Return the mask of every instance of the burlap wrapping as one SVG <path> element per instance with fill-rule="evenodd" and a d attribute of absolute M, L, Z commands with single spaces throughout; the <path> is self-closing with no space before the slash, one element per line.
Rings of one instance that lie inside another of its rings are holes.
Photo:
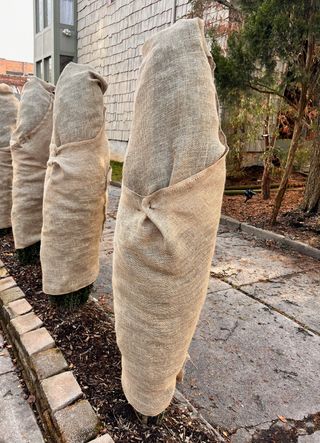
<path fill-rule="evenodd" d="M 41 236 L 42 220 L 43 190 L 52 132 L 52 121 L 54 94 L 54 86 L 33 76 L 24 86 L 22 93 L 16 129 L 11 138 L 11 148 L 13 168 L 12 207 L 11 218 L 15 245 L 16 249 L 25 248 L 39 241 Z"/>
<path fill-rule="evenodd" d="M 103 225 L 106 200 L 107 169 L 109 161 L 108 147 L 105 135 L 103 95 L 107 87 L 105 80 L 88 66 L 71 63 L 64 69 L 57 84 L 54 104 L 53 135 L 45 182 L 43 212 L 43 224 L 40 253 L 43 276 L 43 292 L 53 295 L 65 294 L 76 291 L 93 283 L 99 273 L 99 243 Z"/>
<path fill-rule="evenodd" d="M 170 404 L 175 388 L 177 375 L 183 366 L 207 291 L 209 274 L 220 214 L 225 178 L 225 147 L 219 140 L 219 121 L 215 96 L 216 94 L 205 41 L 202 21 L 196 19 L 181 21 L 151 38 L 143 47 L 143 61 L 138 80 L 132 129 L 125 163 L 122 192 L 116 224 L 113 283 L 117 342 L 122 355 L 122 386 L 129 403 L 142 414 L 152 416 L 159 414 Z"/>
<path fill-rule="evenodd" d="M 10 139 L 13 131 L 16 125 L 17 113 L 19 104 L 18 100 L 14 95 L 12 90 L 7 84 L 0 84 L 0 230 L 11 226 L 12 187 L 12 162 L 10 148 Z"/>

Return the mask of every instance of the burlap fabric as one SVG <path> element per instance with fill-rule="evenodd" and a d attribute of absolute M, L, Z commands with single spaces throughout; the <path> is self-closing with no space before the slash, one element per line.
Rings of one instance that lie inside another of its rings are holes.
<path fill-rule="evenodd" d="M 14 95 L 12 90 L 7 84 L 0 84 L 0 230 L 11 226 L 12 189 L 12 162 L 10 148 L 10 139 L 16 124 L 17 115 L 19 103 L 18 99 Z"/>
<path fill-rule="evenodd" d="M 33 76 L 23 87 L 16 129 L 11 137 L 11 149 L 13 166 L 12 211 L 11 215 L 14 240 L 16 249 L 25 248 L 39 241 L 41 236 L 42 220 L 43 190 L 52 132 L 52 121 L 54 94 L 54 86 Z"/>
<path fill-rule="evenodd" d="M 46 176 L 44 194 L 43 228 L 41 238 L 41 249 L 40 253 L 43 276 L 43 292 L 54 295 L 64 294 L 76 291 L 93 283 L 99 273 L 99 242 L 103 226 L 106 200 L 106 186 L 109 157 L 104 125 L 104 115 L 103 94 L 107 87 L 105 80 L 88 66 L 71 63 L 63 70 L 56 87 L 53 124 L 53 134 Z"/>
<path fill-rule="evenodd" d="M 220 214 L 225 178 L 225 158 L 226 148 L 220 140 L 216 94 L 201 20 L 195 19 L 181 21 L 151 38 L 143 47 L 143 61 L 138 80 L 132 128 L 124 170 L 123 185 L 116 225 L 113 282 L 117 342 L 122 355 L 122 387 L 129 402 L 139 412 L 148 416 L 158 415 L 169 405 L 175 389 L 176 377 L 184 363 L 206 294 L 210 269 Z"/>

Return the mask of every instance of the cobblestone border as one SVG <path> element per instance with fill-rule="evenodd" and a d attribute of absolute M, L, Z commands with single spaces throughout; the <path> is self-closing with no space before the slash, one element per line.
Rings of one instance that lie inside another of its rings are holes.
<path fill-rule="evenodd" d="M 309 256 L 315 259 L 320 260 L 320 250 L 316 248 L 310 246 L 304 243 L 287 238 L 283 235 L 259 228 L 253 226 L 228 216 L 222 215 L 220 221 L 221 226 L 226 226 L 230 229 L 236 231 L 238 230 L 247 234 L 253 235 L 258 238 L 264 240 L 272 240 L 283 246 L 288 248 L 301 254 Z"/>
<path fill-rule="evenodd" d="M 40 318 L 35 314 L 24 293 L 17 285 L 14 279 L 10 277 L 2 261 L 0 259 L 0 322 L 12 346 L 16 357 L 22 368 L 24 379 L 30 392 L 34 396 L 37 410 L 44 426 L 53 443 L 111 443 L 115 441 L 107 434 L 97 437 L 101 428 L 101 424 L 90 403 L 85 399 L 82 391 L 67 363 L 61 351 L 57 348 L 53 339 L 43 324 Z"/>

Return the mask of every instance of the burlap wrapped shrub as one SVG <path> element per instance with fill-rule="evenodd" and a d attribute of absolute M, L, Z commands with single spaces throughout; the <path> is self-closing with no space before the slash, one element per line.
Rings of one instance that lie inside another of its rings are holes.
<path fill-rule="evenodd" d="M 53 133 L 45 182 L 43 212 L 43 223 L 40 254 L 43 276 L 43 291 L 52 296 L 57 303 L 67 300 L 64 294 L 81 294 L 79 302 L 84 302 L 89 292 L 85 289 L 94 282 L 99 272 L 99 243 L 104 221 L 106 198 L 106 187 L 109 158 L 107 142 L 105 136 L 103 95 L 107 87 L 105 80 L 89 66 L 71 63 L 66 66 L 59 79 L 56 88 L 53 115 Z M 72 300 L 67 302 L 78 304 Z M 84 295 L 84 300 L 80 299 Z"/>
<path fill-rule="evenodd" d="M 143 45 L 143 59 L 137 86 L 132 127 L 124 169 L 122 192 L 116 225 L 113 280 L 115 321 L 117 342 L 122 355 L 122 386 L 129 403 L 140 413 L 146 416 L 157 416 L 168 406 L 174 393 L 177 376 L 183 366 L 207 291 L 210 268 L 220 215 L 225 179 L 225 161 L 226 147 L 220 139 L 220 130 L 215 87 L 202 23 L 200 19 L 181 20 L 170 28 L 159 32 Z"/>
<path fill-rule="evenodd" d="M 11 149 L 13 166 L 12 219 L 12 224 L 15 246 L 21 261 L 30 263 L 35 257 L 33 256 L 34 250 L 38 251 L 41 234 L 42 219 L 43 190 L 52 132 L 52 119 L 54 95 L 54 86 L 34 77 L 29 79 L 23 88 L 18 116 L 17 125 L 11 139 Z"/>
<path fill-rule="evenodd" d="M 12 89 L 6 84 L 0 84 L 0 234 L 5 233 L 11 226 L 12 188 L 12 162 L 10 148 L 10 139 L 16 125 L 17 114 L 18 110 L 19 102 L 13 93 Z"/>

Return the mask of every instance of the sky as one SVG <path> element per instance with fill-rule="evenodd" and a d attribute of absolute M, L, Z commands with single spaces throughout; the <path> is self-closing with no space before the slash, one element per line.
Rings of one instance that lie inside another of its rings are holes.
<path fill-rule="evenodd" d="M 0 0 L 0 58 L 29 62 L 33 62 L 33 0 Z"/>

